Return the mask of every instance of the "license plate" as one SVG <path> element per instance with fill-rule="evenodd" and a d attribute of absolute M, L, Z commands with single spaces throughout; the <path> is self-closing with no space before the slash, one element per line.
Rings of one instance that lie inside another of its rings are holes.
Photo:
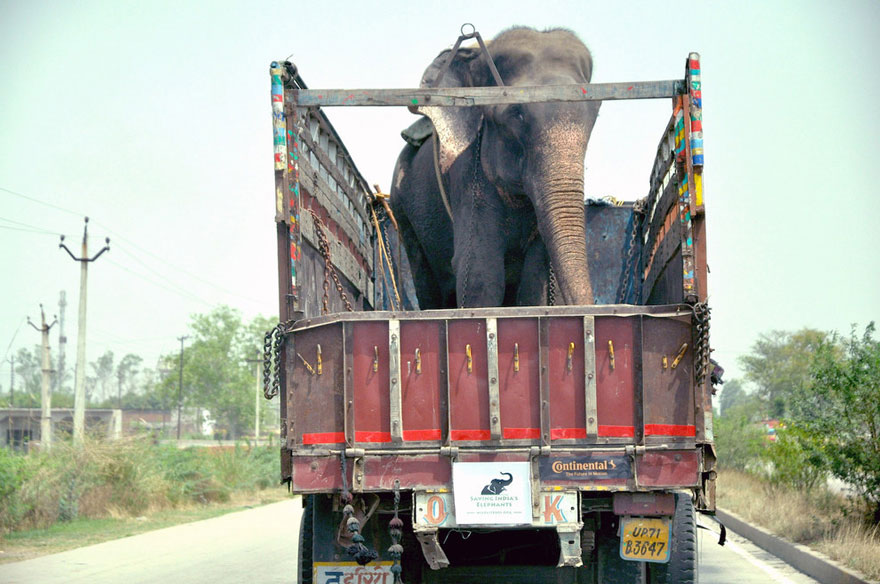
<path fill-rule="evenodd" d="M 669 548 L 671 537 L 671 520 L 667 518 L 651 518 L 623 517 L 620 523 L 620 556 L 625 560 L 664 563 L 669 562 L 670 552 Z"/>

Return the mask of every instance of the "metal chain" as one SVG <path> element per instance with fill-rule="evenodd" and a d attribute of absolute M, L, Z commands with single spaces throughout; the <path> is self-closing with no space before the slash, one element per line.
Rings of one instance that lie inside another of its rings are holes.
<path fill-rule="evenodd" d="M 624 276 L 618 293 L 617 302 L 622 304 L 627 298 L 627 291 L 631 285 L 635 293 L 634 304 L 640 303 L 641 290 L 641 286 L 636 286 L 636 277 L 634 273 L 635 267 L 635 254 L 636 246 L 641 228 L 646 212 L 646 197 L 636 201 L 633 206 L 632 213 L 632 225 L 624 270 Z"/>
<path fill-rule="evenodd" d="M 474 250 L 473 245 L 474 233 L 476 229 L 476 211 L 479 200 L 478 193 L 483 194 L 480 188 L 479 171 L 481 167 L 481 146 L 483 129 L 481 124 L 477 136 L 474 143 L 475 153 L 472 176 L 472 210 L 468 232 L 468 242 L 466 247 L 468 254 L 465 260 L 465 271 L 462 286 L 463 293 L 461 298 L 458 299 L 458 305 L 462 308 L 467 307 L 467 300 L 470 271 Z"/>
<path fill-rule="evenodd" d="M 324 259 L 325 264 L 323 290 L 323 301 L 322 314 L 327 314 L 330 312 L 329 307 L 329 290 L 331 277 L 340 296 L 343 301 L 347 311 L 351 312 L 354 310 L 350 301 L 342 285 L 335 267 L 332 263 L 330 245 L 325 232 L 325 227 L 321 219 L 313 209 L 308 209 L 314 219 L 315 231 L 318 242 L 319 250 Z"/>
<path fill-rule="evenodd" d="M 548 259 L 548 272 L 549 276 L 548 285 L 548 306 L 556 306 L 556 295 L 558 288 L 558 283 L 556 277 L 555 272 L 552 265 Z"/>
<path fill-rule="evenodd" d="M 402 584 L 401 576 L 402 572 L 401 560 L 404 550 L 401 543 L 403 531 L 403 521 L 398 517 L 400 500 L 400 481 L 395 478 L 394 485 L 394 516 L 389 523 L 389 532 L 392 543 L 388 551 L 393 560 L 393 564 L 390 568 L 394 579 L 394 584 Z"/>
<path fill-rule="evenodd" d="M 710 363 L 710 355 L 711 351 L 709 343 L 710 315 L 711 310 L 705 302 L 700 302 L 694 305 L 694 316 L 696 324 L 696 329 L 697 337 L 695 351 L 695 379 L 698 386 L 703 384 L 709 371 Z"/>
<path fill-rule="evenodd" d="M 277 324 L 274 328 L 266 332 L 264 336 L 263 361 L 263 381 L 264 397 L 269 400 L 278 395 L 280 388 L 281 349 L 284 342 L 286 332 L 293 321 L 289 321 Z"/>
<path fill-rule="evenodd" d="M 343 509 L 344 520 L 348 530 L 352 535 L 352 544 L 347 548 L 347 552 L 358 564 L 362 566 L 367 564 L 378 557 L 378 553 L 366 547 L 365 543 L 365 539 L 360 532 L 360 521 L 356 518 L 353 504 L 353 497 L 348 487 L 346 457 L 344 450 L 340 454 L 340 462 L 342 477 L 343 488 L 341 496 L 341 500 L 345 505 Z"/>

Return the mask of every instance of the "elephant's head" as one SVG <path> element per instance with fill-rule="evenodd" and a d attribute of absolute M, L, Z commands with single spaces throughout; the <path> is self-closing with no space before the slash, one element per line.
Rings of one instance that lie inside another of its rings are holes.
<path fill-rule="evenodd" d="M 557 295 L 564 304 L 590 304 L 594 302 L 587 268 L 584 215 L 584 158 L 600 102 L 556 102 L 478 107 L 419 107 L 418 111 L 431 118 L 438 136 L 438 164 L 442 172 L 447 172 L 455 161 L 476 141 L 482 170 L 507 204 L 514 206 L 531 204 L 536 213 L 538 230 L 545 244 L 559 287 Z M 591 55 L 586 46 L 570 31 L 559 29 L 542 32 L 527 28 L 513 28 L 499 35 L 488 46 L 505 86 L 584 84 L 590 82 L 592 67 Z M 496 84 L 485 58 L 479 48 L 460 49 L 438 85 L 448 87 L 491 86 Z M 422 84 L 431 86 L 448 57 L 449 51 L 443 51 L 425 73 Z"/>

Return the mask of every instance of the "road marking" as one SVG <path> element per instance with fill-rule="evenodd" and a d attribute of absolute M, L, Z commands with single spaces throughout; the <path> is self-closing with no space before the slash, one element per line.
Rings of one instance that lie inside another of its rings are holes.
<path fill-rule="evenodd" d="M 731 541 L 727 539 L 725 546 L 745 559 L 751 564 L 764 572 L 773 579 L 772 581 L 778 584 L 797 584 L 797 583 L 783 575 L 780 571 L 766 563 L 756 558 L 747 551 Z"/>

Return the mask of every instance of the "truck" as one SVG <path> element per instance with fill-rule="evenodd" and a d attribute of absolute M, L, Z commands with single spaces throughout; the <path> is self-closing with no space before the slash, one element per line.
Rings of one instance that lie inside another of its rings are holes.
<path fill-rule="evenodd" d="M 535 92 L 507 92 L 504 87 L 352 90 L 309 89 L 296 66 L 286 60 L 271 63 L 280 323 L 266 335 L 265 394 L 281 400 L 281 478 L 304 501 L 298 541 L 300 583 L 491 582 L 694 582 L 697 570 L 696 513 L 714 514 L 716 474 L 711 402 L 716 375 L 710 358 L 704 194 L 700 54 L 690 53 L 682 79 L 547 87 Z M 367 184 L 324 110 L 334 106 L 406 106 L 429 100 L 433 106 L 587 99 L 619 100 L 668 99 L 672 104 L 669 122 L 661 129 L 645 198 L 635 202 L 586 201 L 584 209 L 595 305 L 418 310 L 407 261 L 386 198 Z"/>

